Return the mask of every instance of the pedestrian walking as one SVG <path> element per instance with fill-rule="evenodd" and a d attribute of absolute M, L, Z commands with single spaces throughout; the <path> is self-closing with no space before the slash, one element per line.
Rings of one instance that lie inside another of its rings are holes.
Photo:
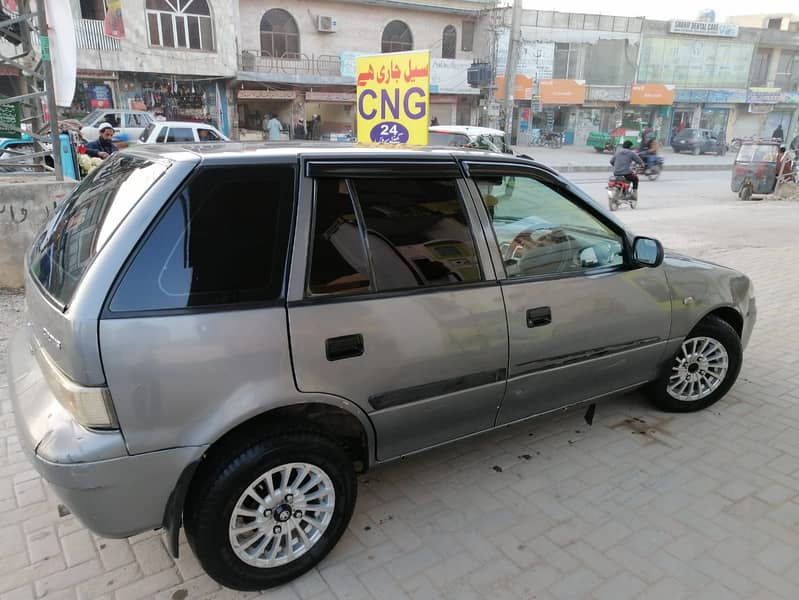
<path fill-rule="evenodd" d="M 280 139 L 282 129 L 282 125 L 275 115 L 273 114 L 267 123 L 268 141 L 279 141 Z"/>

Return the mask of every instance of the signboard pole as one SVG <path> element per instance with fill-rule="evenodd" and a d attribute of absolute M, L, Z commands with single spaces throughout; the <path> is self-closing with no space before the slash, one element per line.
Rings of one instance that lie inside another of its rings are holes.
<path fill-rule="evenodd" d="M 518 60 L 518 45 L 521 34 L 521 24 L 522 4 L 521 0 L 514 0 L 511 26 L 505 76 L 505 92 L 504 105 L 505 115 L 504 130 L 509 143 L 512 136 L 514 96 L 514 87 L 516 71 L 516 64 Z"/>
<path fill-rule="evenodd" d="M 58 120 L 58 111 L 56 103 L 51 60 L 49 49 L 48 27 L 46 17 L 45 2 L 40 0 L 37 4 L 38 8 L 38 24 L 42 56 L 42 67 L 46 92 L 46 101 L 50 124 L 50 135 L 52 146 L 55 176 L 58 181 L 64 181 L 61 162 L 60 134 Z"/>

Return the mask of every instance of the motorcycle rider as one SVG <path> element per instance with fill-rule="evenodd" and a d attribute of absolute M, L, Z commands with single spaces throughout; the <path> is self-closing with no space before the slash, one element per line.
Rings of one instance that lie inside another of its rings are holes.
<path fill-rule="evenodd" d="M 614 176 L 622 176 L 628 181 L 632 183 L 632 197 L 637 200 L 637 194 L 639 179 L 637 174 L 633 166 L 633 162 L 641 166 L 645 166 L 643 160 L 632 150 L 633 144 L 631 140 L 625 140 L 622 146 L 611 159 L 610 163 L 614 168 L 613 172 Z"/>
<path fill-rule="evenodd" d="M 648 170 L 657 164 L 657 141 L 654 133 L 646 134 L 642 140 L 639 151 L 639 156 L 645 161 L 645 165 Z"/>

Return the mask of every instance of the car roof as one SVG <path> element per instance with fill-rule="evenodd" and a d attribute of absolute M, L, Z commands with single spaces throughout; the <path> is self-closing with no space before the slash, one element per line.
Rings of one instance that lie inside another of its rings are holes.
<path fill-rule="evenodd" d="M 214 129 L 217 127 L 203 122 L 187 121 L 162 121 L 158 120 L 154 122 L 159 125 L 173 126 L 178 127 L 208 127 Z"/>
<path fill-rule="evenodd" d="M 173 161 L 195 161 L 199 159 L 208 164 L 224 164 L 232 161 L 244 161 L 268 158 L 284 161 L 303 157 L 324 159 L 359 160 L 371 158 L 390 160 L 414 160 L 448 159 L 457 158 L 478 160 L 482 159 L 499 160 L 520 164 L 535 165 L 548 171 L 553 172 L 550 168 L 525 157 L 516 157 L 501 153 L 483 150 L 460 148 L 449 146 L 379 147 L 349 143 L 287 141 L 283 142 L 231 142 L 196 143 L 138 144 L 121 151 L 126 154 L 133 154 L 152 160 L 163 158 Z"/>
<path fill-rule="evenodd" d="M 491 128 L 474 126 L 452 125 L 448 125 L 442 126 L 430 126 L 428 131 L 440 133 L 454 133 L 472 135 L 500 135 L 504 136 L 505 132 L 501 130 Z"/>

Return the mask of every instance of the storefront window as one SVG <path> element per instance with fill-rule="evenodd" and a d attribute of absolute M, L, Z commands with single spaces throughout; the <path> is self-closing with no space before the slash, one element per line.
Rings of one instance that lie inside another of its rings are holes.
<path fill-rule="evenodd" d="M 210 11 L 207 0 L 147 0 L 146 9 L 150 45 L 155 46 L 213 51 L 214 47 L 213 36 L 213 25 Z"/>

